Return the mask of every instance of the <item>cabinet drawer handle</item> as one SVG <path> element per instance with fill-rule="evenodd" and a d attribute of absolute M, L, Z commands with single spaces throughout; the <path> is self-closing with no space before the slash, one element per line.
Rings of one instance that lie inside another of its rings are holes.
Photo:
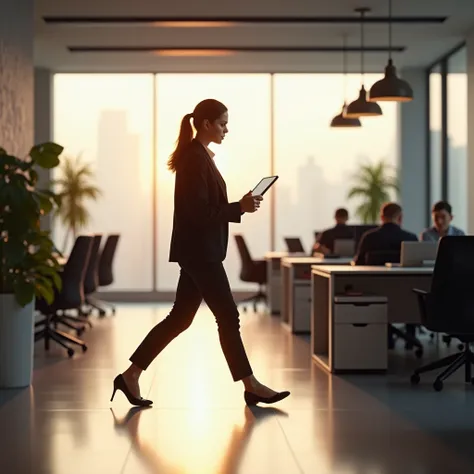
<path fill-rule="evenodd" d="M 365 327 L 369 325 L 366 323 L 353 323 L 352 325 L 355 327 Z"/>

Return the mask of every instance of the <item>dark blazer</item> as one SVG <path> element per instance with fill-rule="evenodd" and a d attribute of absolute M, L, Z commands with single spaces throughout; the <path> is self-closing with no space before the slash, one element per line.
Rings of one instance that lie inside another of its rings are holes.
<path fill-rule="evenodd" d="M 169 260 L 173 262 L 190 262 L 194 261 L 221 262 L 225 259 L 227 251 L 229 232 L 229 222 L 241 223 L 241 210 L 239 202 L 228 203 L 226 184 L 206 149 L 198 140 L 194 139 L 188 147 L 183 152 L 181 163 L 176 170 L 173 227 Z"/>
<path fill-rule="evenodd" d="M 403 230 L 399 225 L 392 223 L 387 223 L 375 229 L 366 232 L 362 237 L 359 243 L 359 247 L 354 262 L 357 265 L 365 265 L 365 257 L 368 252 L 383 251 L 401 251 L 401 241 L 417 241 L 418 239 L 416 235 L 410 232 Z"/>

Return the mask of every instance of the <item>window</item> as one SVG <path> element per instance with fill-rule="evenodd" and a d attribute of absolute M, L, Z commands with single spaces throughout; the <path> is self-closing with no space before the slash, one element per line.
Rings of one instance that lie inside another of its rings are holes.
<path fill-rule="evenodd" d="M 210 148 L 216 153 L 215 160 L 227 183 L 228 193 L 230 202 L 238 200 L 256 184 L 264 176 L 268 176 L 270 169 L 270 112 L 271 108 L 270 85 L 271 76 L 266 74 L 157 74 L 157 134 L 158 178 L 158 219 L 157 223 L 158 245 L 157 277 L 159 290 L 164 291 L 176 289 L 179 270 L 177 264 L 168 262 L 169 248 L 172 226 L 174 175 L 167 170 L 166 162 L 174 147 L 182 117 L 191 112 L 199 101 L 211 97 L 221 101 L 229 108 L 229 133 L 222 145 Z M 234 240 L 233 234 L 242 233 L 254 258 L 262 258 L 264 253 L 270 248 L 270 202 L 265 202 L 257 213 L 245 215 L 241 224 L 230 224 L 228 255 L 225 264 L 231 286 L 235 290 L 255 289 L 255 285 L 241 282 L 239 276 L 241 263 Z"/>
<path fill-rule="evenodd" d="M 442 183 L 442 79 L 440 66 L 438 65 L 430 71 L 429 78 L 429 113 L 430 135 L 430 200 L 431 204 L 443 198 Z"/>
<path fill-rule="evenodd" d="M 152 290 L 152 208 L 151 194 L 152 190 L 153 126 L 153 75 L 101 74 L 56 74 L 54 78 L 54 140 L 65 147 L 65 154 L 72 157 L 81 155 L 83 163 L 90 163 L 94 172 L 94 183 L 102 190 L 102 196 L 96 202 L 86 201 L 86 207 L 91 216 L 90 225 L 79 232 L 104 233 L 120 233 L 121 237 L 115 261 L 114 283 L 106 290 Z M 55 220 L 53 237 L 61 249 L 67 230 L 60 221 Z M 66 250 L 71 248 L 71 239 Z"/>
<path fill-rule="evenodd" d="M 467 76 L 466 71 L 467 67 L 466 48 L 464 47 L 449 58 L 447 64 L 447 122 L 448 166 L 448 200 L 453 208 L 454 219 L 453 224 L 467 231 Z"/>
<path fill-rule="evenodd" d="M 274 78 L 275 168 L 280 177 L 275 189 L 276 195 L 276 248 L 285 251 L 284 238 L 290 236 L 301 237 L 308 253 L 314 242 L 314 232 L 334 225 L 333 215 L 337 207 L 348 207 L 351 223 L 357 223 L 361 220 L 355 213 L 360 201 L 347 199 L 348 190 L 355 184 L 354 175 L 362 164 L 376 164 L 382 160 L 395 169 L 398 157 L 397 132 L 397 105 L 393 103 L 380 103 L 384 116 L 362 119 L 362 128 L 347 129 L 329 128 L 329 124 L 334 115 L 339 114 L 342 104 L 343 76 L 339 74 L 276 74 Z M 348 101 L 356 100 L 360 87 L 360 75 L 350 74 L 347 78 Z M 365 74 L 366 89 L 383 76 L 375 74 Z"/>

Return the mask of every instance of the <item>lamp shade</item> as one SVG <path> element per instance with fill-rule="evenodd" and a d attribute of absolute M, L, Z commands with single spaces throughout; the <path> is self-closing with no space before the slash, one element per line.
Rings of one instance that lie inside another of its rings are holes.
<path fill-rule="evenodd" d="M 413 100 L 413 92 L 411 86 L 405 81 L 397 77 L 396 70 L 391 59 L 390 58 L 385 69 L 385 74 L 384 78 L 376 82 L 370 89 L 367 100 L 370 102 L 380 101 L 384 101 L 407 102 Z"/>
<path fill-rule="evenodd" d="M 344 103 L 340 114 L 336 115 L 331 121 L 330 127 L 346 127 L 344 128 L 351 127 L 361 127 L 361 123 L 359 119 L 357 118 L 350 118 L 344 117 L 344 115 L 346 108 L 346 104 Z"/>
<path fill-rule="evenodd" d="M 346 110 L 343 114 L 345 118 L 357 118 L 365 116 L 378 116 L 382 115 L 382 111 L 379 105 L 375 102 L 367 102 L 367 92 L 363 84 L 360 90 L 359 97 L 348 105 Z"/>

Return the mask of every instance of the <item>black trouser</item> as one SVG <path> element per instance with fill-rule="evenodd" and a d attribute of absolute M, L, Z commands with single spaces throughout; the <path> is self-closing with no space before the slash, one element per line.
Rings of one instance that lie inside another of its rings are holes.
<path fill-rule="evenodd" d="M 169 315 L 151 330 L 129 360 L 144 371 L 156 357 L 173 339 L 190 326 L 203 298 L 214 315 L 217 323 L 220 343 L 234 381 L 240 380 L 253 374 L 243 344 L 240 333 L 239 313 L 233 297 L 226 273 L 222 262 L 194 262 L 184 264 L 180 263 L 181 271 L 177 289 L 175 302 Z"/>

